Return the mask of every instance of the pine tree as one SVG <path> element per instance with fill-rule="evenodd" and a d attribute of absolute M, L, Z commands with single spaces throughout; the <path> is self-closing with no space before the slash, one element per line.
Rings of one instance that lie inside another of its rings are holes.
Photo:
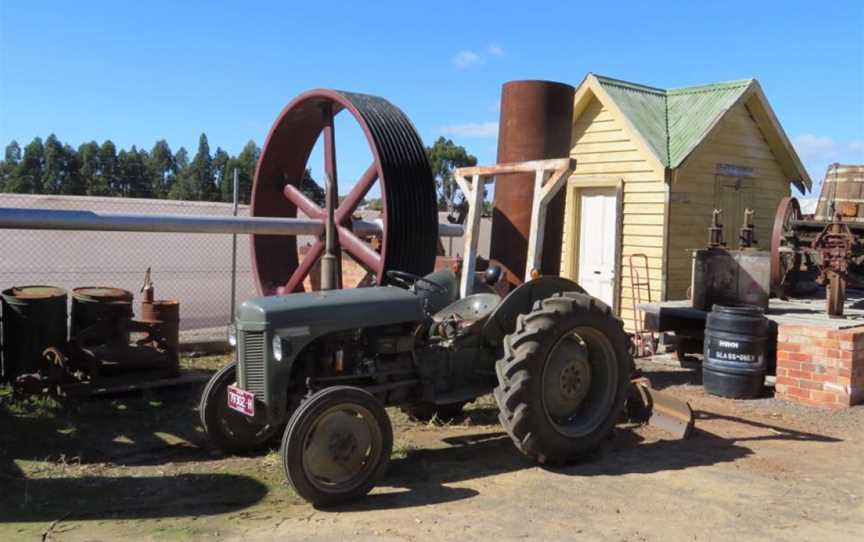
<path fill-rule="evenodd" d="M 77 151 L 68 144 L 63 144 L 63 153 L 64 163 L 63 168 L 65 172 L 61 186 L 61 193 L 67 195 L 84 195 L 86 192 L 86 186 L 80 173 L 81 167 L 81 161 L 80 156 Z"/>
<path fill-rule="evenodd" d="M 83 193 L 87 195 L 96 195 L 99 171 L 99 145 L 94 141 L 90 141 L 79 146 L 78 150 L 79 164 L 79 178 L 83 189 Z"/>
<path fill-rule="evenodd" d="M 22 153 L 17 141 L 13 140 L 5 147 L 4 159 L 0 165 L 0 192 L 8 191 L 7 187 L 11 185 L 13 176 L 16 169 L 21 160 Z"/>
<path fill-rule="evenodd" d="M 12 173 L 12 177 L 7 184 L 6 188 L 7 192 L 18 193 L 36 194 L 41 193 L 41 183 L 44 165 L 44 146 L 41 138 L 35 137 L 32 142 L 25 147 L 22 158 Z"/>
<path fill-rule="evenodd" d="M 215 200 L 230 201 L 224 199 L 225 189 L 225 184 L 229 184 L 228 192 L 231 193 L 233 180 L 233 172 L 229 172 L 227 169 L 230 159 L 230 155 L 218 146 L 212 162 L 213 171 L 215 178 L 215 184 L 216 190 L 214 196 Z"/>
<path fill-rule="evenodd" d="M 228 182 L 222 183 L 221 187 L 222 193 L 222 200 L 228 202 L 233 201 L 233 182 L 234 170 L 238 169 L 239 185 L 239 195 L 241 203 L 248 204 L 251 196 L 251 191 L 255 170 L 260 154 L 260 150 L 254 142 L 250 140 L 243 148 L 237 157 L 231 158 L 226 166 L 226 173 Z"/>
<path fill-rule="evenodd" d="M 92 195 L 104 196 L 119 195 L 120 189 L 118 175 L 118 171 L 116 147 L 112 141 L 106 140 L 101 146 L 99 150 L 98 161 L 98 173 L 92 190 L 88 188 L 88 192 Z"/>
<path fill-rule="evenodd" d="M 175 161 L 168 143 L 164 139 L 156 142 L 151 151 L 148 158 L 147 163 L 148 174 L 150 178 L 152 195 L 156 198 L 166 198 L 174 181 Z"/>
<path fill-rule="evenodd" d="M 122 195 L 128 197 L 137 197 L 142 198 L 151 196 L 151 184 L 146 165 L 146 154 L 139 151 L 134 144 L 129 151 L 121 151 L 118 157 L 118 163 L 119 177 L 122 181 L 123 190 Z"/>

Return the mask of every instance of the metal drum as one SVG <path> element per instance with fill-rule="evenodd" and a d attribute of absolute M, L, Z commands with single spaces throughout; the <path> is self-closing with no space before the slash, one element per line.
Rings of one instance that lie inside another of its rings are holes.
<path fill-rule="evenodd" d="M 864 165 L 844 165 L 836 163 L 829 166 L 824 179 L 817 206 L 815 216 L 816 221 L 831 221 L 836 213 L 840 213 L 845 222 L 864 223 Z"/>
<path fill-rule="evenodd" d="M 120 324 L 131 319 L 133 315 L 132 303 L 134 294 L 126 290 L 109 287 L 81 287 L 73 290 L 72 299 L 70 336 L 73 340 L 80 339 L 81 346 L 89 346 L 104 344 L 129 343 L 129 333 L 125 326 Z M 105 322 L 106 326 L 83 333 L 99 322 Z M 106 325 L 113 322 L 118 325 Z"/>
<path fill-rule="evenodd" d="M 726 397 L 741 398 L 754 398 L 759 396 L 762 390 L 767 366 L 766 356 L 768 339 L 770 335 L 769 322 L 764 316 L 764 312 L 760 307 L 742 306 L 738 307 L 715 305 L 707 318 L 704 342 L 703 385 L 706 392 Z"/>
<path fill-rule="evenodd" d="M 13 380 L 19 375 L 37 372 L 40 368 L 43 351 L 50 347 L 62 347 L 67 341 L 67 292 L 60 288 L 48 286 L 23 286 L 8 289 L 2 292 L 3 340 L 2 355 L 2 380 Z"/>

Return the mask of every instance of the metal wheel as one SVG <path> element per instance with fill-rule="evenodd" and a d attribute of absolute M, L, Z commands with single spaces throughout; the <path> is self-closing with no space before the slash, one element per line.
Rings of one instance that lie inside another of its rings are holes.
<path fill-rule="evenodd" d="M 227 387 L 236 381 L 236 363 L 232 363 L 215 373 L 203 391 L 199 407 L 201 422 L 210 441 L 223 451 L 227 453 L 237 453 L 253 451 L 264 446 L 279 430 L 279 426 L 264 425 L 255 423 L 242 414 L 231 409 L 227 405 Z"/>
<path fill-rule="evenodd" d="M 773 227 L 771 241 L 771 290 L 778 298 L 783 296 L 795 285 L 788 282 L 795 280 L 795 267 L 800 264 L 800 257 L 788 243 L 786 235 L 792 232 L 792 221 L 801 219 L 801 213 L 800 206 L 796 198 L 788 197 L 783 198 L 778 206 Z"/>
<path fill-rule="evenodd" d="M 515 331 L 504 338 L 504 356 L 495 363 L 499 385 L 493 391 L 500 410 L 499 420 L 519 450 L 542 463 L 558 463 L 576 459 L 593 449 L 609 434 L 623 410 L 628 393 L 629 375 L 633 368 L 632 359 L 627 349 L 629 343 L 620 320 L 616 319 L 608 306 L 585 294 L 569 292 L 544 299 L 536 304 L 531 312 L 519 317 Z"/>
<path fill-rule="evenodd" d="M 617 363 L 614 350 L 606 337 L 595 329 L 582 327 L 574 330 L 560 339 L 549 354 L 543 372 L 543 402 L 546 414 L 556 430 L 569 437 L 577 437 L 587 435 L 603 422 L 614 402 L 617 386 Z"/>
<path fill-rule="evenodd" d="M 316 505 L 332 505 L 359 497 L 369 492 L 388 465 L 393 443 L 392 428 L 385 409 L 375 397 L 360 388 L 341 386 L 321 390 L 310 397 L 293 415 L 283 438 L 281 452 L 286 478 L 300 496 Z"/>
<path fill-rule="evenodd" d="M 422 275 L 431 272 L 434 266 L 438 227 L 435 185 L 423 144 L 412 124 L 402 111 L 383 98 L 341 91 L 321 89 L 307 92 L 292 100 L 279 116 L 267 137 L 256 171 L 252 194 L 252 216 L 296 217 L 298 210 L 309 217 L 325 221 L 325 211 L 298 189 L 313 147 L 323 132 L 324 169 L 328 177 L 337 178 L 336 146 L 333 118 L 344 110 L 349 112 L 361 127 L 369 145 L 373 161 L 334 212 L 340 248 L 367 270 L 374 283 L 380 283 L 387 269 L 396 269 Z M 266 295 L 303 291 L 303 282 L 324 254 L 323 237 L 317 240 L 300 256 L 296 237 L 254 235 L 252 240 L 253 260 L 259 291 Z M 379 186 L 384 207 L 380 218 L 383 228 L 380 248 L 376 249 L 352 231 L 352 216 L 376 182 Z"/>

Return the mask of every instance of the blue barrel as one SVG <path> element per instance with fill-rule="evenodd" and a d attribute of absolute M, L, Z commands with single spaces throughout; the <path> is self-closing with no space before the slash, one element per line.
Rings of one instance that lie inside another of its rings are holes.
<path fill-rule="evenodd" d="M 716 395 L 735 398 L 754 398 L 761 395 L 766 372 L 768 339 L 770 335 L 769 321 L 765 318 L 763 309 L 755 306 L 729 306 L 713 305 L 712 312 L 708 315 L 705 329 L 703 371 L 703 385 L 706 392 Z"/>

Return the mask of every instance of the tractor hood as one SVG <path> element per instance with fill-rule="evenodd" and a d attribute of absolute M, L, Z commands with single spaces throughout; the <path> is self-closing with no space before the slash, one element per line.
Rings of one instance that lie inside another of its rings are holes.
<path fill-rule="evenodd" d="M 277 330 L 285 328 L 306 327 L 315 334 L 352 328 L 385 325 L 395 323 L 420 322 L 424 319 L 423 301 L 411 292 L 397 287 L 369 287 L 253 298 L 243 303 L 237 311 L 238 328 L 250 330 Z"/>

